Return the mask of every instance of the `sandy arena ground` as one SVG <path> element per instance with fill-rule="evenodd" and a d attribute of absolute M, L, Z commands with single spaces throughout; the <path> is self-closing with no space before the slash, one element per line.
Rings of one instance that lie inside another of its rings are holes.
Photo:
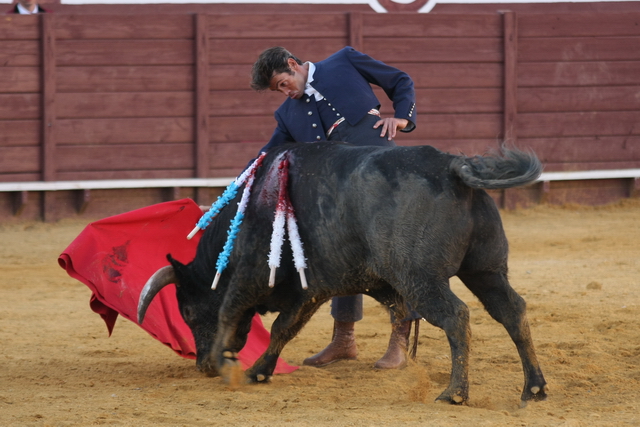
<path fill-rule="evenodd" d="M 304 367 L 290 375 L 277 375 L 269 385 L 246 386 L 231 392 L 219 378 L 208 378 L 197 371 L 193 360 L 182 359 L 134 324 L 120 317 L 111 338 L 101 318 L 89 309 L 90 289 L 66 275 L 57 263 L 58 254 L 83 230 L 87 220 L 65 220 L 55 224 L 17 222 L 0 224 L 0 343 L 0 426 L 76 426 L 99 425 L 140 426 L 514 426 L 640 426 L 640 200 L 628 200 L 616 205 L 598 208 L 545 206 L 502 213 L 511 248 L 510 275 L 512 285 L 528 301 L 528 312 L 537 353 L 550 388 L 548 400 L 519 408 L 523 376 L 518 355 L 504 328 L 491 319 L 472 295 L 454 278 L 451 287 L 471 307 L 472 345 L 469 406 L 451 406 L 433 402 L 447 384 L 450 367 L 449 347 L 442 331 L 422 321 L 417 362 L 402 370 L 378 371 L 371 366 L 385 351 L 389 333 L 388 315 L 375 301 L 365 298 L 365 319 L 355 326 L 360 354 L 358 361 L 340 362 L 321 369 Z M 282 356 L 294 365 L 323 348 L 329 342 L 332 322 L 327 304 L 285 349 Z"/>

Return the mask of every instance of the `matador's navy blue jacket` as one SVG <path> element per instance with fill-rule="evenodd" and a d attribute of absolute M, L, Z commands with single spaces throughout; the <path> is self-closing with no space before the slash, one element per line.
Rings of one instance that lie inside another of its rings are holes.
<path fill-rule="evenodd" d="M 409 75 L 399 70 L 358 51 L 351 47 L 345 47 L 326 59 L 314 64 L 316 68 L 311 85 L 332 105 L 336 108 L 349 124 L 355 125 L 372 109 L 380 108 L 380 104 L 371 87 L 370 83 L 381 87 L 392 101 L 395 112 L 394 117 L 406 119 L 410 122 L 404 131 L 409 132 L 415 128 L 416 118 L 414 85 Z M 325 131 L 321 125 L 319 113 L 314 99 L 306 95 L 298 99 L 287 98 L 275 113 L 277 126 L 269 142 L 261 151 L 265 151 L 287 142 L 309 142 L 326 140 Z"/>

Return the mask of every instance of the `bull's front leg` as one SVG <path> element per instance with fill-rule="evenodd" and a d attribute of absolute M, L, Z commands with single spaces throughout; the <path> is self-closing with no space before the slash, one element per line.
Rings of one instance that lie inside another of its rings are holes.
<path fill-rule="evenodd" d="M 289 341 L 294 338 L 317 310 L 321 304 L 316 302 L 309 302 L 300 309 L 285 313 L 281 312 L 273 323 L 271 330 L 271 334 L 269 346 L 253 366 L 245 372 L 250 382 L 258 383 L 261 382 L 268 382 L 273 374 L 279 357 L 282 350 Z"/>
<path fill-rule="evenodd" d="M 219 318 L 219 325 L 217 334 L 209 355 L 210 363 L 215 365 L 224 382 L 228 384 L 233 388 L 237 388 L 241 384 L 246 382 L 241 364 L 238 358 L 239 351 L 243 348 L 246 343 L 251 324 L 252 318 L 255 312 L 252 310 L 248 310 L 241 314 L 237 320 L 235 316 L 227 315 L 222 309 Z"/>

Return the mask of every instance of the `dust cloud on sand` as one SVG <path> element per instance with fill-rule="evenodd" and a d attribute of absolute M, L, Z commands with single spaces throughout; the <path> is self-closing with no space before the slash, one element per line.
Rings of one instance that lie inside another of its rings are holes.
<path fill-rule="evenodd" d="M 538 356 L 550 389 L 548 400 L 519 408 L 523 375 L 518 355 L 504 328 L 491 319 L 476 300 L 457 279 L 452 279 L 452 289 L 470 306 L 473 337 L 470 370 L 470 403 L 461 407 L 434 403 L 434 399 L 447 385 L 450 368 L 449 347 L 442 331 L 422 322 L 417 362 L 402 370 L 378 371 L 371 367 L 385 351 L 389 333 L 388 316 L 379 303 L 365 297 L 365 319 L 355 326 L 360 354 L 358 361 L 340 362 L 320 369 L 304 367 L 291 374 L 275 376 L 270 384 L 246 386 L 231 392 L 219 378 L 209 378 L 196 371 L 194 360 L 182 359 L 132 323 L 120 317 L 111 338 L 102 320 L 89 309 L 89 288 L 69 277 L 57 264 L 57 256 L 85 227 L 87 220 L 65 220 L 55 224 L 15 222 L 0 223 L 0 343 L 0 426 L 76 426 L 99 425 L 142 426 L 421 426 L 640 426 L 640 200 L 628 200 L 609 207 L 540 207 L 501 213 L 510 243 L 510 281 L 527 302 L 529 319 Z M 330 339 L 332 323 L 327 304 L 283 351 L 283 358 L 295 365 L 324 347 Z M 274 316 L 265 317 L 266 326 Z"/>

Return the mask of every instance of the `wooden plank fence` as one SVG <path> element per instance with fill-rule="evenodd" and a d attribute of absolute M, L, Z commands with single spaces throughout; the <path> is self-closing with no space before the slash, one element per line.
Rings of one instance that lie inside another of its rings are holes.
<path fill-rule="evenodd" d="M 129 188 L 76 191 L 70 190 L 25 192 L 16 183 L 69 181 L 227 178 L 235 176 L 268 140 L 275 125 L 272 113 L 283 100 L 281 94 L 253 92 L 249 87 L 249 69 L 261 51 L 273 45 L 283 45 L 304 60 L 319 61 L 347 44 L 408 72 L 417 84 L 418 129 L 397 139 L 399 145 L 429 144 L 453 153 L 481 154 L 505 141 L 534 151 L 542 158 L 547 172 L 640 169 L 640 13 L 592 13 L 380 14 L 364 12 L 328 12 L 305 14 L 268 13 L 172 14 L 48 14 L 37 16 L 3 16 L 0 25 L 0 184 L 16 184 L 15 191 L 0 191 L 0 218 L 42 218 L 49 220 L 81 213 L 100 217 L 176 197 L 190 197 L 209 204 L 221 189 L 198 186 L 183 188 Z M 637 193 L 639 180 L 625 175 L 621 178 L 564 181 L 493 194 L 505 208 L 547 200 L 552 203 L 604 203 Z M 383 92 L 378 91 L 384 115 L 393 112 Z"/>

